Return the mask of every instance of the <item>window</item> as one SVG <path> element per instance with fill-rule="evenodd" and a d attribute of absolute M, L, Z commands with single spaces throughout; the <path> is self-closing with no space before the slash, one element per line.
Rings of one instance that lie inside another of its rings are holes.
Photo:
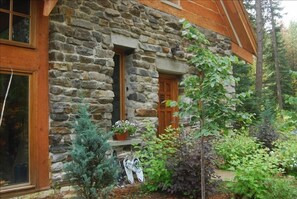
<path fill-rule="evenodd" d="M 112 119 L 112 123 L 113 125 L 116 121 L 125 119 L 125 78 L 124 57 L 124 53 L 121 51 L 117 50 L 114 56 L 114 64 L 115 62 L 114 70 L 112 78 L 113 78 L 113 89 L 114 95 L 113 106 Z"/>
<path fill-rule="evenodd" d="M 27 183 L 29 183 L 29 140 L 30 130 L 29 120 L 30 116 L 29 107 L 29 76 L 27 75 L 15 74 L 12 76 L 10 74 L 0 73 L 0 108 L 3 113 L 0 124 L 0 188 L 12 185 Z M 6 92 L 8 97 L 5 99 Z M 11 76 L 12 78 L 10 83 Z"/>
<path fill-rule="evenodd" d="M 43 17 L 43 12 L 44 1 L 28 0 L 0 0 L 0 87 L 0 114 L 10 78 L 11 69 L 14 73 L 7 98 L 2 122 L 0 128 L 0 198 L 6 198 L 49 187 L 49 143 L 48 128 L 49 124 L 48 85 L 48 35 L 43 33 L 48 30 L 49 17 Z M 22 35 L 13 35 L 14 30 L 18 30 L 22 33 L 23 29 L 14 25 L 29 20 L 30 24 L 26 31 L 30 30 L 29 38 Z M 33 32 L 42 36 L 32 38 L 32 27 L 35 27 Z M 4 15 L 8 16 L 9 23 L 3 19 Z M 17 21 L 12 19 L 20 17 L 22 20 Z M 38 48 L 23 48 L 33 46 Z M 5 40 L 3 35 L 8 32 L 6 36 Z M 10 45 L 2 45 L 3 43 Z"/>
<path fill-rule="evenodd" d="M 0 0 L 0 41 L 5 42 L 10 41 L 8 42 L 13 42 L 26 44 L 30 44 L 32 40 L 32 35 L 31 37 L 32 30 L 32 26 L 31 5 L 30 0 Z"/>

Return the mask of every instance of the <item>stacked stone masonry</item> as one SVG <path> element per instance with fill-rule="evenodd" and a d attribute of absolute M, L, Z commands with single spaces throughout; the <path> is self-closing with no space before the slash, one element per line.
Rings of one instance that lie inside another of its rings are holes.
<path fill-rule="evenodd" d="M 126 73 L 125 77 L 126 93 L 126 118 L 139 123 L 147 118 L 157 123 L 158 91 L 158 79 L 159 75 L 157 59 L 161 58 L 180 63 L 186 64 L 186 57 L 172 57 L 170 49 L 178 44 L 185 50 L 185 45 L 181 37 L 181 25 L 176 17 L 142 5 L 135 0 L 60 0 L 50 15 L 50 30 L 49 53 L 50 66 L 49 75 L 50 103 L 50 130 L 49 137 L 50 143 L 51 177 L 53 182 L 60 182 L 64 180 L 63 166 L 68 156 L 67 152 L 74 136 L 72 125 L 79 102 L 89 103 L 93 118 L 97 125 L 107 131 L 110 130 L 113 107 L 112 103 L 114 98 L 112 73 L 115 65 L 113 60 L 115 44 L 113 38 L 120 38 L 132 51 L 126 58 Z M 212 43 L 211 50 L 221 54 L 230 54 L 231 44 L 228 38 L 205 29 L 201 29 Z M 191 67 L 184 74 L 180 74 L 181 80 L 186 73 L 191 73 Z M 129 45 L 136 46 L 132 49 Z M 176 74 L 174 70 L 171 74 Z"/>

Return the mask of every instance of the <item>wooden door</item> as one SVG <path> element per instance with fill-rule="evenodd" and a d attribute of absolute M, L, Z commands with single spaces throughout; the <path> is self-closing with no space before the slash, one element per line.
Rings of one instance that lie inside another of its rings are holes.
<path fill-rule="evenodd" d="M 177 101 L 178 95 L 178 80 L 176 76 L 166 75 L 160 74 L 159 79 L 159 91 L 158 96 L 159 94 L 158 115 L 159 124 L 158 129 L 158 134 L 161 134 L 165 132 L 164 130 L 170 125 L 172 125 L 172 127 L 177 128 L 178 126 L 178 118 L 173 116 L 175 111 L 177 111 L 177 107 L 175 108 L 167 107 L 165 101 L 168 100 L 172 100 Z"/>

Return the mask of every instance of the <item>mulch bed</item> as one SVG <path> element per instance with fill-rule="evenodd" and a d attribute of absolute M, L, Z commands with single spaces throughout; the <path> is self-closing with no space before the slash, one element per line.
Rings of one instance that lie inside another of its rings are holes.
<path fill-rule="evenodd" d="M 167 193 L 161 192 L 146 193 L 142 192 L 140 186 L 138 185 L 128 185 L 122 188 L 117 188 L 113 191 L 113 195 L 112 198 L 115 199 L 188 199 L 188 197 L 172 195 Z M 208 197 L 208 199 L 228 199 L 233 198 L 228 194 L 218 194 Z"/>
<path fill-rule="evenodd" d="M 113 199 L 189 199 L 189 197 L 173 195 L 168 193 L 162 192 L 152 192 L 146 193 L 141 190 L 140 184 L 135 184 L 137 185 L 126 185 L 123 187 L 119 187 L 114 189 L 110 198 Z M 65 192 L 62 194 L 57 194 L 43 198 L 46 199 L 66 199 L 64 198 L 71 199 L 78 199 L 77 195 L 72 191 L 67 191 L 69 192 Z M 206 198 L 209 199 L 231 199 L 232 197 L 231 195 L 227 194 L 217 194 Z"/>

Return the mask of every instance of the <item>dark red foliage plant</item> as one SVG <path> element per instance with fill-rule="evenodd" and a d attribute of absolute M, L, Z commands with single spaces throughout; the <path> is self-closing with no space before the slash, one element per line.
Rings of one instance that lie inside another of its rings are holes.
<path fill-rule="evenodd" d="M 180 145 L 178 147 L 177 151 L 171 160 L 168 161 L 168 169 L 172 171 L 172 185 L 166 190 L 171 193 L 186 195 L 194 198 L 198 198 L 201 194 L 201 172 L 200 174 L 201 168 L 201 140 L 187 136 L 181 136 L 179 141 Z M 206 196 L 210 195 L 215 193 L 220 181 L 215 174 L 215 154 L 213 153 L 212 146 L 209 140 L 207 138 L 204 142 L 205 175 L 206 191 Z"/>

